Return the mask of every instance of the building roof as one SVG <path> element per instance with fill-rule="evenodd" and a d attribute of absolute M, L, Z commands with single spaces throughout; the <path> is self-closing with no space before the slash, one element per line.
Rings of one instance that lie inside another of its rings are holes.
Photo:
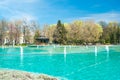
<path fill-rule="evenodd" d="M 39 36 L 41 37 L 37 37 L 36 40 L 42 40 L 40 39 L 48 40 L 50 39 L 44 36 Z"/>

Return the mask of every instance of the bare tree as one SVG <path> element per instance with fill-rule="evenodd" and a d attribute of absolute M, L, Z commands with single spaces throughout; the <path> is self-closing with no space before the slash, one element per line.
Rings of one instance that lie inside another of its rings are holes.
<path fill-rule="evenodd" d="M 4 45 L 4 41 L 6 36 L 7 27 L 7 23 L 5 19 L 2 19 L 0 22 L 0 45 Z"/>

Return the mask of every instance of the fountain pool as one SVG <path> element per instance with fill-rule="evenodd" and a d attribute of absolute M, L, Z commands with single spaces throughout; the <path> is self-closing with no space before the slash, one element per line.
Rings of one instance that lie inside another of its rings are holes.
<path fill-rule="evenodd" d="M 57 77 L 61 80 L 119 80 L 120 78 L 120 55 L 120 46 L 87 46 L 87 49 L 86 46 L 44 46 L 40 47 L 40 45 L 37 49 L 37 47 L 10 47 L 0 48 L 0 69 L 6 69 L 4 68 L 10 69 L 19 70 L 37 73 L 42 73 L 50 75 Z"/>

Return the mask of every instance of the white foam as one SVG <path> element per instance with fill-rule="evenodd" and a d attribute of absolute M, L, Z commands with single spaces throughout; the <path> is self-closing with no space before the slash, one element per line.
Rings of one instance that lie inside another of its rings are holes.
<path fill-rule="evenodd" d="M 97 56 L 97 47 L 95 45 L 95 56 Z"/>

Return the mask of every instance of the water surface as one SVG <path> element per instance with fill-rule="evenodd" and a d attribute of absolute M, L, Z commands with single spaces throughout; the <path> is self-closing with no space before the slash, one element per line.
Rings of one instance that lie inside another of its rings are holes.
<path fill-rule="evenodd" d="M 62 80 L 120 80 L 120 46 L 95 46 L 73 46 L 75 47 L 67 46 L 46 46 L 42 47 L 19 47 L 13 48 L 15 47 L 0 48 L 0 68 L 5 68 L 9 69 L 22 70 L 30 72 L 38 73 L 42 73 L 58 77 Z"/>

